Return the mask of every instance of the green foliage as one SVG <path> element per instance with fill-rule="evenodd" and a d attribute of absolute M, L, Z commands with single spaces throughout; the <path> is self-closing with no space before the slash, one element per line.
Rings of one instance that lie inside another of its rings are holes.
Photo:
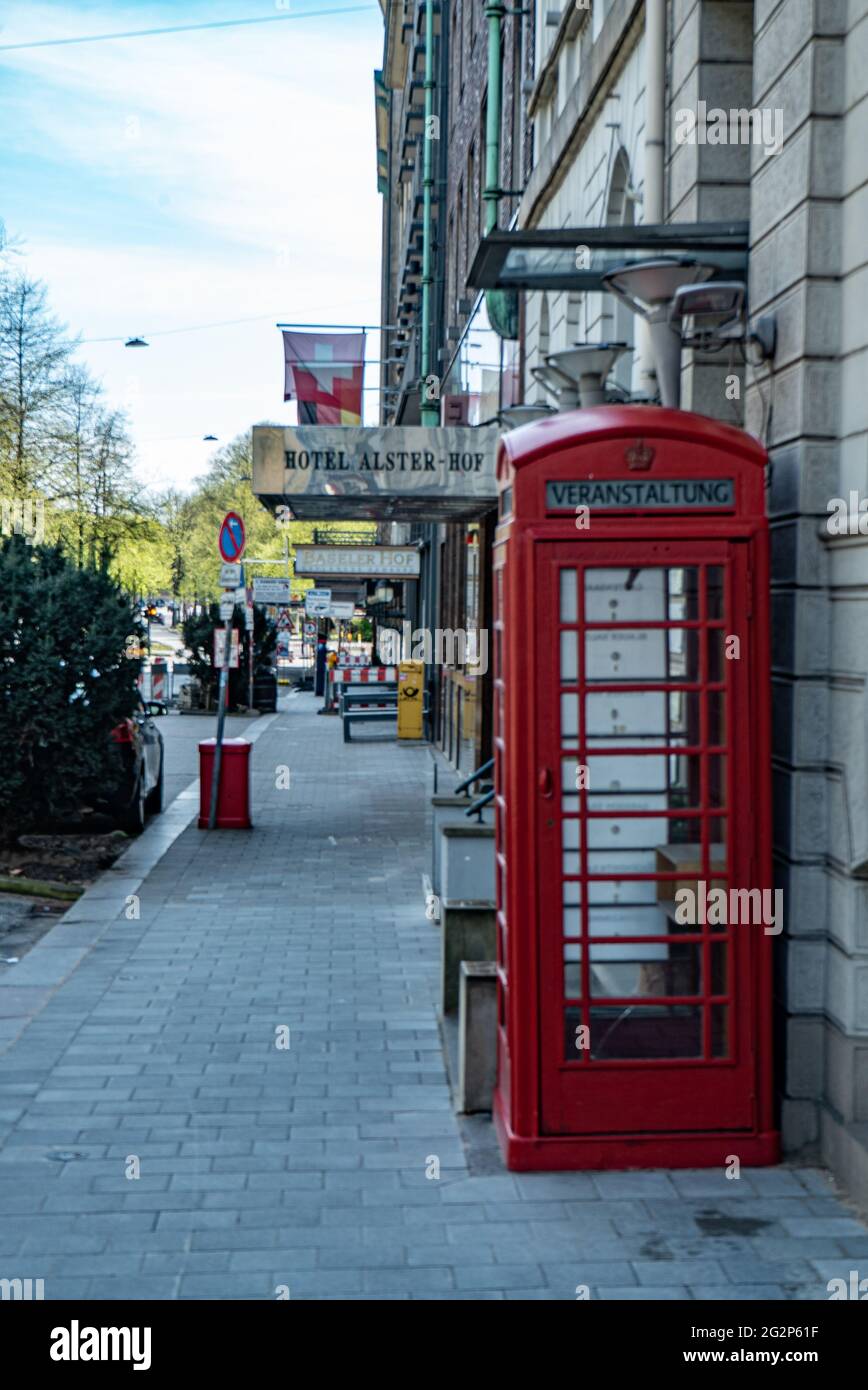
<path fill-rule="evenodd" d="M 45 534 L 30 538 L 60 543 L 78 566 L 117 572 L 116 558 L 134 537 L 138 542 L 149 508 L 133 475 L 132 448 L 122 414 L 106 407 L 101 387 L 73 357 L 76 345 L 51 313 L 45 287 L 13 266 L 0 245 L 0 493 L 16 505 L 37 502 L 44 508 Z"/>
<path fill-rule="evenodd" d="M 225 626 L 219 616 L 219 606 L 211 603 L 206 611 L 187 620 L 183 626 L 184 645 L 189 648 L 191 673 L 199 682 L 203 690 L 209 692 L 211 706 L 216 704 L 219 670 L 213 666 L 214 636 L 215 629 Z M 232 627 L 239 630 L 239 667 L 229 670 L 229 707 L 247 706 L 249 693 L 249 650 L 250 634 L 246 632 L 244 611 L 239 605 L 233 610 Z M 267 619 L 260 607 L 254 607 L 253 649 L 254 678 L 260 670 L 274 666 L 277 631 L 275 624 Z"/>
<path fill-rule="evenodd" d="M 215 628 L 219 625 L 219 610 L 217 604 L 211 604 L 206 611 L 192 616 L 185 621 L 182 628 L 184 645 L 189 651 L 189 662 L 191 674 L 199 683 L 203 690 L 210 689 L 212 684 L 213 662 L 213 636 Z"/>
<path fill-rule="evenodd" d="M 0 834 L 7 836 L 43 824 L 76 808 L 94 787 L 108 787 L 116 764 L 109 736 L 113 727 L 133 710 L 139 664 L 125 655 L 127 641 L 139 633 L 131 602 L 113 578 L 92 568 L 77 569 L 58 546 L 29 546 L 22 537 L 12 536 L 0 548 L 0 767 Z"/>
<path fill-rule="evenodd" d="M 294 577 L 293 546 L 314 541 L 315 522 L 280 522 L 262 504 L 252 491 L 252 435 L 248 430 L 218 451 L 212 459 L 208 471 L 188 497 L 172 490 L 159 499 L 157 511 L 161 526 L 163 559 L 165 563 L 164 582 L 156 587 L 186 600 L 216 600 L 220 595 L 218 558 L 216 544 L 221 521 L 228 510 L 235 510 L 244 518 L 247 534 L 246 557 L 272 560 L 270 564 L 250 566 L 248 575 L 290 575 L 293 590 L 299 593 L 312 586 L 313 580 Z M 358 522 L 347 522 L 346 529 L 357 532 L 362 528 Z M 373 523 L 369 526 L 372 542 L 377 529 Z M 341 524 L 329 523 L 336 531 L 342 529 Z M 289 566 L 285 557 L 288 546 Z"/>

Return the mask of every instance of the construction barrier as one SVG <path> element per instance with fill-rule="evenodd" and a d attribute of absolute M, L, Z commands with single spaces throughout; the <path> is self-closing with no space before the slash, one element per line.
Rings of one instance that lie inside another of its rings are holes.
<path fill-rule="evenodd" d="M 329 707 L 336 707 L 338 700 L 338 689 L 341 685 L 354 684 L 397 683 L 399 669 L 395 666 L 382 666 L 380 667 L 343 667 L 333 668 L 329 673 Z"/>

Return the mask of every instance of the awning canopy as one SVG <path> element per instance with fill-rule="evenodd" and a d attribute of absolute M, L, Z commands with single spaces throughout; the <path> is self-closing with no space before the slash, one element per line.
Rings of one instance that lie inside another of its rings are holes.
<path fill-rule="evenodd" d="M 501 289 L 603 291 L 602 276 L 616 267 L 662 256 L 692 256 L 714 268 L 714 278 L 747 279 L 749 227 L 748 221 L 517 230 L 493 230 L 480 242 L 466 283 L 475 289 Z"/>
<path fill-rule="evenodd" d="M 473 520 L 496 505 L 495 458 L 501 430 L 493 424 L 478 427 L 358 426 L 253 427 L 253 491 L 271 511 L 287 506 L 294 517 L 304 520 L 381 520 L 414 521 Z"/>

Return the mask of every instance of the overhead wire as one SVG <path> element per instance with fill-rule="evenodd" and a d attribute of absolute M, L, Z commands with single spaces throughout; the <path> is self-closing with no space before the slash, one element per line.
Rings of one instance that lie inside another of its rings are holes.
<path fill-rule="evenodd" d="M 28 50 L 56 46 L 78 45 L 87 43 L 125 39 L 257 25 L 296 19 L 325 17 L 372 10 L 379 7 L 373 4 L 345 6 L 299 12 L 287 12 L 274 15 L 173 26 L 168 26 L 132 31 L 126 31 L 0 44 L 0 52 Z"/>

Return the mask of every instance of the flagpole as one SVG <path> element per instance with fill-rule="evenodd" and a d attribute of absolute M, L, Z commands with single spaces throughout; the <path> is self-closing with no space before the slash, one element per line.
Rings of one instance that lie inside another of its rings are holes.
<path fill-rule="evenodd" d="M 275 326 L 281 329 L 343 329 L 360 332 L 391 330 L 399 330 L 402 325 L 394 324 L 347 324 L 305 323 L 284 323 L 278 322 Z"/>

